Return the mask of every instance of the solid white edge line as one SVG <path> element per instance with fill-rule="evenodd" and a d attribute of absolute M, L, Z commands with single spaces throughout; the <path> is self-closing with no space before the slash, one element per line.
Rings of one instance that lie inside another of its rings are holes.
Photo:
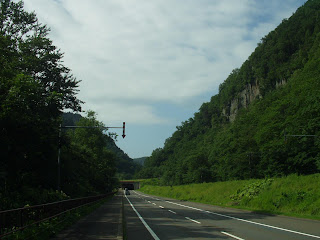
<path fill-rule="evenodd" d="M 269 228 L 271 228 L 283 231 L 290 232 L 292 233 L 306 236 L 320 239 L 320 236 L 318 236 L 301 232 L 296 231 L 287 229 L 274 226 L 260 223 L 247 220 L 230 216 L 216 213 L 214 212 L 206 211 L 201 209 L 195 208 L 188 206 L 172 202 L 168 201 L 166 201 L 166 202 L 177 205 L 192 209 L 205 212 L 208 213 L 219 216 L 232 219 L 249 223 L 262 226 Z"/>
<path fill-rule="evenodd" d="M 195 220 L 188 217 L 185 217 L 185 218 L 198 224 L 201 224 L 201 222 Z"/>
<path fill-rule="evenodd" d="M 160 240 L 159 238 L 153 231 L 141 216 L 137 210 L 135 208 L 131 202 L 126 195 L 125 196 L 132 208 L 135 212 L 141 221 L 144 225 L 155 240 Z"/>
<path fill-rule="evenodd" d="M 260 223 L 247 220 L 230 216 L 217 213 L 204 210 L 188 206 L 172 202 L 168 201 L 165 200 L 165 202 L 188 208 L 204 212 L 219 216 L 232 219 L 249 223 L 262 226 L 269 228 L 275 229 L 283 231 L 290 232 L 296 234 L 302 235 L 314 238 L 320 239 L 320 236 L 318 236 L 301 232 L 296 231 L 278 227 L 270 225 Z M 150 196 L 139 194 L 146 197 L 148 197 Z M 136 194 L 138 194 L 137 192 Z M 152 198 L 151 196 L 150 198 Z"/>
<path fill-rule="evenodd" d="M 229 236 L 238 240 L 245 240 L 243 239 L 233 235 L 226 232 L 222 232 L 224 231 L 220 232 L 222 233 Z"/>

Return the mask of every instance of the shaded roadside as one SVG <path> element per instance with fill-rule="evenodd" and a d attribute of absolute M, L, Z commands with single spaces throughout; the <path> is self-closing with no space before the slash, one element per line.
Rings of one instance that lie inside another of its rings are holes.
<path fill-rule="evenodd" d="M 123 239 L 122 216 L 122 193 L 120 190 L 112 199 L 101 206 L 87 216 L 82 219 L 67 229 L 58 234 L 51 240 L 60 240 L 64 239 L 71 240 L 80 240 L 111 239 Z"/>

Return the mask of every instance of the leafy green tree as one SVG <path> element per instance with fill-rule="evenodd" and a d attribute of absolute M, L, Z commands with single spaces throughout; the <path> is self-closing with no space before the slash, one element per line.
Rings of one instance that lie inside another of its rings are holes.
<path fill-rule="evenodd" d="M 18 192 L 19 188 L 26 185 L 35 187 L 54 188 L 56 184 L 56 170 L 56 165 L 58 128 L 62 111 L 67 108 L 76 111 L 81 110 L 81 102 L 76 96 L 79 82 L 72 75 L 69 69 L 62 64 L 63 55 L 52 43 L 48 36 L 49 28 L 38 22 L 35 13 L 29 13 L 24 10 L 22 1 L 16 2 L 9 0 L 1 0 L 0 5 L 0 125 L 0 150 L 1 154 L 0 161 L 0 171 L 4 177 L 0 187 L 0 191 Z"/>
<path fill-rule="evenodd" d="M 79 128 L 67 131 L 66 141 L 71 143 L 65 145 L 62 152 L 62 188 L 65 192 L 74 196 L 77 195 L 90 195 L 98 193 L 104 193 L 112 191 L 117 186 L 115 161 L 116 163 L 116 156 L 106 148 L 107 143 L 110 137 L 103 132 L 104 125 L 96 119 L 96 115 L 93 111 L 89 111 L 86 117 L 81 118 L 77 123 L 78 126 L 90 127 L 92 128 Z"/>

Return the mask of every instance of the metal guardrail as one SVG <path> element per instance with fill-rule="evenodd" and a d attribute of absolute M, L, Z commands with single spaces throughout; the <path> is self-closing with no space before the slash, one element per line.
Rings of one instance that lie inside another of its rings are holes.
<path fill-rule="evenodd" d="M 65 200 L 57 202 L 50 203 L 21 208 L 2 211 L 0 211 L 0 239 L 6 236 L 8 236 L 15 232 L 20 231 L 32 225 L 37 224 L 50 219 L 58 216 L 74 209 L 97 201 L 112 195 L 114 194 L 114 192 L 106 194 L 95 196 L 80 198 Z"/>

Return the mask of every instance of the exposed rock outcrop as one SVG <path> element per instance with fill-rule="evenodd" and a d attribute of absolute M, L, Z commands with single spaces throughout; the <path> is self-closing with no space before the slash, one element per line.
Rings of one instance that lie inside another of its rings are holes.
<path fill-rule="evenodd" d="M 258 81 L 255 81 L 255 82 L 247 84 L 244 90 L 239 93 L 236 98 L 233 99 L 222 111 L 222 115 L 226 117 L 232 123 L 235 119 L 237 114 L 241 108 L 247 108 L 250 104 L 252 102 L 256 99 L 262 98 L 262 96 L 260 92 L 259 85 Z M 283 79 L 279 81 L 275 84 L 276 89 L 286 84 L 288 82 L 284 79 Z"/>

